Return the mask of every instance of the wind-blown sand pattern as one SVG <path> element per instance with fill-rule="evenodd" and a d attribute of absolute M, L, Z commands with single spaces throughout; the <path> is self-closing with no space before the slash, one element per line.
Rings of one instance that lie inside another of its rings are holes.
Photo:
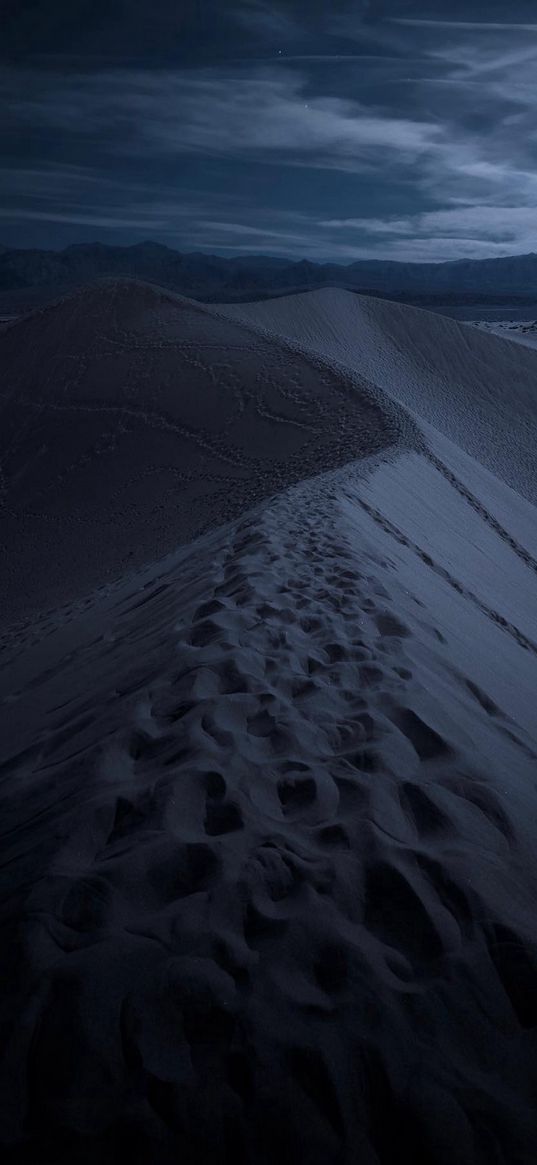
<path fill-rule="evenodd" d="M 136 1162 L 268 1165 L 301 1157 L 313 1165 L 454 1165 L 530 1165 L 536 1153 L 537 861 L 536 855 L 537 528 L 535 507 L 425 423 L 420 434 L 381 394 L 357 383 L 353 433 L 368 432 L 361 410 L 379 409 L 384 443 L 346 466 L 291 486 L 169 555 L 79 598 L 66 587 L 62 607 L 7 630 L 0 678 L 3 880 L 2 936 L 3 982 L 2 1136 L 9 1165 Z"/>

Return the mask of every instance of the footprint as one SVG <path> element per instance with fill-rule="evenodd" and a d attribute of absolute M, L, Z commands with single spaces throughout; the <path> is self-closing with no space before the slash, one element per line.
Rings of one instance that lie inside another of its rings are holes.
<path fill-rule="evenodd" d="M 348 832 L 342 824 L 338 823 L 332 823 L 332 824 L 320 827 L 317 831 L 315 835 L 321 845 L 335 848 L 350 849 L 351 844 Z"/>
<path fill-rule="evenodd" d="M 207 801 L 204 825 L 205 831 L 209 836 L 219 836 L 240 830 L 244 825 L 242 811 L 236 803 L 231 801 Z"/>
<path fill-rule="evenodd" d="M 380 860 L 369 867 L 366 873 L 364 922 L 366 926 L 383 941 L 414 960 L 417 966 L 437 957 L 443 953 L 443 945 L 430 912 L 408 877 L 388 861 Z"/>
<path fill-rule="evenodd" d="M 204 782 L 207 795 L 210 799 L 219 800 L 223 799 L 227 791 L 227 784 L 225 779 L 221 773 L 217 771 L 209 771 L 204 774 Z"/>
<path fill-rule="evenodd" d="M 192 621 L 196 623 L 218 613 L 224 609 L 224 603 L 217 599 L 213 599 L 199 606 L 193 614 Z"/>
<path fill-rule="evenodd" d="M 454 793 L 474 805 L 497 830 L 509 841 L 513 839 L 514 831 L 507 813 L 498 798 L 491 789 L 483 785 L 478 779 L 462 778 L 456 778 L 445 783 Z"/>
<path fill-rule="evenodd" d="M 418 784 L 410 781 L 404 781 L 399 787 L 399 797 L 404 814 L 414 821 L 418 833 L 424 836 L 450 832 L 453 828 L 453 824 L 446 815 L 437 807 L 427 791 Z"/>
<path fill-rule="evenodd" d="M 490 955 L 517 1019 L 523 1028 L 530 1029 L 537 1026 L 537 952 L 511 929 L 503 925 L 498 924 L 493 927 L 492 934 L 487 940 Z"/>
<path fill-rule="evenodd" d="M 343 816 L 356 812 L 357 807 L 364 808 L 368 804 L 369 798 L 369 790 L 356 780 L 351 777 L 334 776 L 334 781 L 337 787 L 339 796 L 339 805 Z"/>
<path fill-rule="evenodd" d="M 317 786 L 314 777 L 298 776 L 294 778 L 290 776 L 278 781 L 278 795 L 285 815 L 294 815 L 314 803 L 317 797 Z"/>
<path fill-rule="evenodd" d="M 223 629 L 211 619 L 206 619 L 195 626 L 188 637 L 188 641 L 192 647 L 203 647 L 215 642 L 218 638 L 223 636 Z"/>
<path fill-rule="evenodd" d="M 419 853 L 416 857 L 416 863 L 430 882 L 433 890 L 443 905 L 455 919 L 465 937 L 470 938 L 475 931 L 476 923 L 476 918 L 481 916 L 483 910 L 482 903 L 477 909 L 475 902 L 471 902 L 465 889 L 458 885 L 446 868 L 441 862 L 427 854 Z"/>
<path fill-rule="evenodd" d="M 501 710 L 488 695 L 471 680 L 466 679 L 465 682 L 468 689 L 486 713 L 491 716 L 500 717 L 502 716 Z"/>
<path fill-rule="evenodd" d="M 136 803 L 125 797 L 117 798 L 115 813 L 111 830 L 106 845 L 112 845 L 117 841 L 126 837 L 140 829 L 147 828 L 149 813 L 149 803 L 150 799 L 148 796 Z"/>
<path fill-rule="evenodd" d="M 109 923 L 111 918 L 113 893 L 112 888 L 108 880 L 96 874 L 91 874 L 73 882 L 69 887 L 64 898 L 61 910 L 61 917 L 63 924 L 73 930 L 84 933 L 105 928 Z"/>
<path fill-rule="evenodd" d="M 378 615 L 375 620 L 379 633 L 384 636 L 401 638 L 409 635 L 409 630 L 397 617 L 390 613 L 385 612 Z"/>
<path fill-rule="evenodd" d="M 318 950 L 313 967 L 315 978 L 321 989 L 330 995 L 340 992 L 346 986 L 348 979 L 348 953 L 342 944 L 334 942 L 325 942 Z"/>
<path fill-rule="evenodd" d="M 290 1048 L 287 1055 L 290 1070 L 306 1094 L 312 1102 L 316 1111 L 321 1114 L 340 1139 L 344 1132 L 344 1124 L 334 1083 L 333 1076 L 326 1064 L 321 1051 L 313 1046 L 302 1048 Z"/>
<path fill-rule="evenodd" d="M 443 737 L 428 725 L 419 715 L 409 708 L 400 708 L 391 714 L 391 719 L 405 736 L 410 740 L 420 760 L 424 761 L 452 755 L 452 750 Z"/>
<path fill-rule="evenodd" d="M 372 687 L 379 683 L 383 678 L 384 674 L 381 668 L 374 665 L 364 664 L 359 669 L 360 684 L 364 687 Z"/>
<path fill-rule="evenodd" d="M 209 888 L 218 875 L 220 865 L 219 858 L 207 842 L 178 843 L 176 839 L 170 840 L 166 837 L 156 850 L 152 860 L 148 865 L 146 877 L 147 882 L 156 892 L 159 904 L 166 905 L 180 899 Z"/>

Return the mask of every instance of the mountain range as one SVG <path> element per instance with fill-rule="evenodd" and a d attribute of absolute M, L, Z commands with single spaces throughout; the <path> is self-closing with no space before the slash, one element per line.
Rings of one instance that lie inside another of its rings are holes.
<path fill-rule="evenodd" d="M 196 252 L 182 253 L 155 242 L 144 242 L 130 246 L 110 246 L 99 243 L 71 245 L 62 250 L 11 249 L 0 246 L 0 291 L 23 301 L 28 297 L 43 300 L 100 277 L 125 276 L 146 280 L 189 296 L 208 301 L 237 301 L 333 286 L 426 305 L 472 301 L 503 303 L 507 301 L 533 302 L 537 296 L 537 253 L 479 260 L 469 259 L 437 263 L 418 263 L 381 260 L 359 260 L 347 265 L 331 263 L 318 264 L 305 259 L 299 261 L 260 255 L 224 257 Z"/>

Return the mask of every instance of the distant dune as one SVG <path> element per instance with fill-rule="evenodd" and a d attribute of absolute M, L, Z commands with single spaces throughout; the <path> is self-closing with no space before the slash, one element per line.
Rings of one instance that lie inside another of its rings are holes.
<path fill-rule="evenodd" d="M 0 1142 L 7 1165 L 398 1165 L 535 1165 L 537 1073 L 537 718 L 537 518 L 533 450 L 536 353 L 427 314 L 331 291 L 244 309 L 246 323 L 132 280 L 89 289 L 8 329 L 0 341 L 4 510 L 0 522 L 10 585 L 0 660 L 1 1011 Z"/>
<path fill-rule="evenodd" d="M 489 335 L 493 334 L 533 349 L 537 349 L 537 322 L 532 318 L 527 318 L 523 321 L 519 320 L 515 321 L 508 318 L 504 320 L 497 320 L 493 322 L 485 320 L 481 321 L 475 321 L 474 326 L 480 329 Z"/>
<path fill-rule="evenodd" d="M 417 308 L 334 289 L 327 289 L 260 303 L 221 306 L 220 310 L 231 318 L 251 321 L 301 344 L 309 350 L 337 360 L 384 390 L 388 395 L 437 428 L 467 452 L 534 503 L 537 503 L 537 352 L 518 349 L 495 336 L 485 336 L 475 328 Z"/>

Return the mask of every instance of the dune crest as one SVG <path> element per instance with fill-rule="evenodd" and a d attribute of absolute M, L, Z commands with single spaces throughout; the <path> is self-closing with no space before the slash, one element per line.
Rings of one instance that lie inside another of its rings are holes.
<path fill-rule="evenodd" d="M 171 550 L 174 546 L 230 519 L 294 481 L 412 438 L 412 423 L 384 395 L 319 358 L 301 354 L 290 344 L 262 336 L 253 326 L 227 321 L 212 309 L 135 280 L 112 280 L 84 289 L 26 318 L 0 337 L 0 359 L 3 370 L 0 449 L 2 460 L 3 527 L 8 563 L 4 619 L 52 605 Z M 40 562 L 38 577 L 31 565 Z"/>
<path fill-rule="evenodd" d="M 492 1165 L 534 1165 L 537 999 L 536 853 L 537 511 L 531 503 L 424 419 L 417 423 L 383 390 L 336 361 L 304 352 L 305 336 L 289 341 L 151 287 L 116 282 L 77 295 L 9 329 L 0 342 L 10 368 L 4 401 L 5 509 L 3 536 L 11 557 L 12 607 L 27 613 L 17 624 L 5 616 L 0 665 L 0 784 L 3 894 L 0 912 L 3 1047 L 0 1051 L 0 1133 L 7 1165 L 116 1165 L 126 1159 L 145 1165 L 266 1165 L 303 1159 L 310 1165 Z M 453 402 L 453 434 L 464 418 L 460 385 L 444 396 L 431 371 L 422 399 L 437 399 L 440 420 Z M 488 462 L 494 454 L 483 419 L 502 415 L 503 383 L 490 381 L 490 408 L 475 413 Z M 408 377 L 409 351 L 400 358 L 409 394 L 420 386 Z"/>
<path fill-rule="evenodd" d="M 337 361 L 382 389 L 390 398 L 408 408 L 416 417 L 431 424 L 529 500 L 537 504 L 537 353 L 443 316 L 405 305 L 332 288 L 250 304 L 221 305 L 218 310 L 235 320 L 247 320 L 300 344 L 303 348 Z"/>

